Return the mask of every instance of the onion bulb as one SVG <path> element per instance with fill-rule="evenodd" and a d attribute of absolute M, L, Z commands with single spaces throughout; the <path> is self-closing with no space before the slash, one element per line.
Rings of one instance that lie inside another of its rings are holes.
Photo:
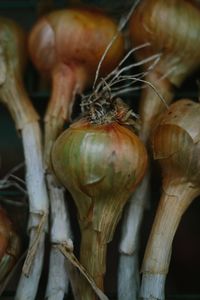
<path fill-rule="evenodd" d="M 164 293 L 165 281 L 169 265 L 173 239 L 178 226 L 184 213 L 193 200 L 200 194 L 200 104 L 187 99 L 176 102 L 170 106 L 169 110 L 163 114 L 153 135 L 152 140 L 153 155 L 155 160 L 158 161 L 161 167 L 163 180 L 162 187 L 162 194 L 148 241 L 143 261 L 142 268 L 143 278 L 142 276 L 141 299 L 153 299 L 160 300 L 165 298 Z"/>
<path fill-rule="evenodd" d="M 29 51 L 33 62 L 37 69 L 47 77 L 51 79 L 52 85 L 52 92 L 44 119 L 45 123 L 44 154 L 45 165 L 47 169 L 47 180 L 50 193 L 52 216 L 51 239 L 52 243 L 66 243 L 72 248 L 71 232 L 68 220 L 67 210 L 65 214 L 64 194 L 63 190 L 58 185 L 51 173 L 50 152 L 53 143 L 61 132 L 66 121 L 70 122 L 74 102 L 76 94 L 81 94 L 85 88 L 92 84 L 94 80 L 97 67 L 105 50 L 118 31 L 117 26 L 114 21 L 104 14 L 95 10 L 78 9 L 65 9 L 52 12 L 38 20 L 30 33 L 29 42 Z M 124 44 L 122 35 L 118 32 L 118 36 L 113 43 L 104 59 L 100 68 L 100 74 L 103 75 L 111 71 L 119 61 L 122 56 L 124 49 Z M 61 279 L 55 280 L 64 264 L 60 262 L 59 254 L 55 254 L 55 259 L 53 252 L 59 251 L 53 247 L 51 254 L 50 271 L 47 290 L 47 295 L 59 292 L 55 286 L 57 281 L 61 286 Z M 71 279 L 72 286 L 76 281 Z M 59 291 L 64 289 L 59 287 Z M 62 277 L 65 282 L 64 275 Z"/>
<path fill-rule="evenodd" d="M 146 43 L 149 43 L 149 46 L 141 48 L 137 53 L 136 59 L 141 60 L 154 54 L 160 53 L 160 60 L 148 74 L 146 80 L 152 83 L 165 100 L 166 104 L 170 104 L 173 98 L 174 92 L 174 87 L 179 87 L 186 78 L 200 66 L 200 54 L 198 50 L 200 46 L 200 38 L 199 34 L 200 22 L 200 6 L 188 0 L 171 0 L 167 1 L 161 0 L 143 0 L 137 7 L 132 16 L 129 27 L 130 37 L 134 46 Z M 141 117 L 142 123 L 141 136 L 147 141 L 156 116 L 166 108 L 165 107 L 157 94 L 153 91 L 151 87 L 147 87 L 144 91 L 140 104 L 139 112 Z"/>
<path fill-rule="evenodd" d="M 130 195 L 142 178 L 145 172 L 147 163 L 147 156 L 145 148 L 142 143 L 132 130 L 118 123 L 116 119 L 111 116 L 103 118 L 103 111 L 100 118 L 95 120 L 93 114 L 81 119 L 74 123 L 66 130 L 61 135 L 54 144 L 52 154 L 52 164 L 56 175 L 61 182 L 70 192 L 75 202 L 78 212 L 78 216 L 81 232 L 81 241 L 80 260 L 82 264 L 94 279 L 98 287 L 103 289 L 103 279 L 106 269 L 106 253 L 107 243 L 111 241 L 117 224 L 119 220 L 124 206 Z M 87 300 L 96 298 L 95 294 L 86 281 L 81 284 L 81 299 Z"/>
<path fill-rule="evenodd" d="M 15 231 L 11 222 L 5 211 L 1 206 L 0 208 L 0 282 L 4 280 L 15 264 L 20 254 L 21 246 L 21 242 L 19 237 Z"/>
<path fill-rule="evenodd" d="M 145 83 L 143 87 L 139 104 L 139 113 L 141 121 L 141 127 L 139 136 L 147 146 L 152 131 L 160 114 L 172 101 L 174 97 L 175 88 L 179 88 L 185 79 L 193 73 L 200 65 L 200 37 L 199 33 L 200 23 L 200 7 L 194 1 L 182 0 L 141 0 L 132 15 L 129 25 L 129 29 L 131 44 L 135 47 L 145 44 L 147 47 L 141 47 L 135 54 L 136 61 L 144 61 L 155 54 L 159 55 L 159 59 L 152 63 L 143 64 L 143 71 L 145 75 L 141 79 L 153 85 L 155 89 L 151 86 Z M 134 271 L 133 264 L 137 265 L 137 259 L 136 254 L 138 250 L 139 231 L 142 220 L 144 208 L 149 206 L 150 190 L 150 180 L 151 172 L 150 167 L 148 172 L 132 198 L 124 219 L 122 239 L 120 245 L 120 251 L 122 254 L 120 260 L 119 282 L 118 284 L 120 297 L 126 300 L 133 299 L 138 283 L 134 273 L 138 274 L 137 270 Z M 138 299 L 136 294 L 135 299 Z"/>
<path fill-rule="evenodd" d="M 84 89 L 93 83 L 98 64 L 106 48 L 117 31 L 117 26 L 114 21 L 102 13 L 95 10 L 81 9 L 68 9 L 55 11 L 45 16 L 38 21 L 33 28 L 30 34 L 29 41 L 29 51 L 34 64 L 40 72 L 51 78 L 52 84 L 52 94 L 50 99 L 45 117 L 45 160 L 48 167 L 49 165 L 49 155 L 52 144 L 60 133 L 62 129 L 64 122 L 70 120 L 75 97 L 75 94 L 82 93 Z M 100 69 L 101 75 L 105 75 L 113 69 L 122 57 L 124 46 L 122 35 L 120 34 L 113 43 L 104 60 Z"/>

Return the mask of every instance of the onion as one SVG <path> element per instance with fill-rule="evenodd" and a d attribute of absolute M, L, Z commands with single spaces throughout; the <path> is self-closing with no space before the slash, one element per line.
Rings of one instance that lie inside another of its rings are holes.
<path fill-rule="evenodd" d="M 64 191 L 57 183 L 51 173 L 50 152 L 53 143 L 62 130 L 65 121 L 70 121 L 76 93 L 82 93 L 84 89 L 93 83 L 97 67 L 104 52 L 112 39 L 118 32 L 117 25 L 107 16 L 95 10 L 77 9 L 66 9 L 53 12 L 40 19 L 33 28 L 30 34 L 29 41 L 29 48 L 31 57 L 37 69 L 45 75 L 51 78 L 52 84 L 52 93 L 45 116 L 45 143 L 44 150 L 45 162 L 47 170 L 47 179 L 49 187 L 52 215 L 51 240 L 53 244 L 66 243 L 72 250 L 71 232 L 68 220 L 69 218 L 65 212 L 64 195 Z M 59 253 L 52 254 L 58 250 L 53 248 L 51 254 L 50 270 L 47 291 L 47 297 L 51 295 L 58 297 L 58 293 L 63 290 L 66 283 L 66 277 L 63 269 L 63 276 L 59 275 L 64 265 L 63 261 L 64 257 L 60 258 Z M 123 54 L 124 45 L 122 35 L 118 33 L 118 36 L 113 43 L 106 55 L 101 65 L 100 71 L 100 75 L 106 74 L 112 70 L 119 61 Z M 61 278 L 63 278 L 63 284 L 61 284 Z M 73 279 L 72 285 L 76 283 Z M 59 287 L 55 287 L 58 283 Z"/>
<path fill-rule="evenodd" d="M 158 95 L 150 85 L 143 89 L 139 106 L 139 113 L 141 120 L 141 127 L 139 135 L 146 145 L 148 142 L 149 136 L 159 114 L 166 109 L 166 105 L 170 104 L 174 96 L 174 89 L 179 87 L 188 76 L 200 66 L 200 51 L 199 53 L 200 41 L 199 31 L 200 25 L 200 9 L 198 5 L 191 1 L 183 0 L 171 0 L 167 1 L 161 0 L 142 0 L 132 15 L 129 27 L 131 42 L 134 47 L 147 43 L 150 45 L 142 48 L 135 53 L 138 61 L 144 60 L 152 55 L 159 54 L 160 58 L 152 68 L 149 63 L 143 64 L 144 70 L 147 74 L 144 80 L 152 84 L 165 101 L 165 105 Z M 136 289 L 134 286 L 139 284 L 133 282 L 134 277 L 133 274 L 134 270 L 133 265 L 138 263 L 133 261 L 138 250 L 138 236 L 144 209 L 150 193 L 150 169 L 131 200 L 124 220 L 122 240 L 120 246 L 120 251 L 125 255 L 120 258 L 121 263 L 119 277 L 119 296 L 125 300 L 133 299 L 133 294 Z"/>
<path fill-rule="evenodd" d="M 137 136 L 128 128 L 118 123 L 119 110 L 117 104 L 111 109 L 107 108 L 106 100 L 102 98 L 96 105 L 95 110 L 92 104 L 86 115 L 87 116 L 72 124 L 56 141 L 52 152 L 52 162 L 53 168 L 58 178 L 62 183 L 71 193 L 77 207 L 81 234 L 80 262 L 94 279 L 98 287 L 103 290 L 103 279 L 106 269 L 106 255 L 107 243 L 111 241 L 117 224 L 119 220 L 124 206 L 130 195 L 144 175 L 147 163 L 147 156 L 145 148 Z M 81 299 L 96 299 L 96 296 L 86 280 L 81 282 Z M 90 101 L 94 104 L 94 101 L 90 97 Z"/>
<path fill-rule="evenodd" d="M 0 260 L 1 260 L 8 246 L 9 238 L 9 234 L 11 229 L 11 225 L 10 221 L 5 213 L 5 212 L 0 206 Z"/>
<path fill-rule="evenodd" d="M 46 162 L 48 167 L 49 163 L 49 155 L 52 144 L 62 128 L 64 122 L 70 120 L 74 99 L 75 93 L 82 93 L 83 89 L 93 82 L 97 66 L 106 48 L 113 37 L 117 32 L 117 26 L 110 18 L 99 12 L 94 10 L 78 9 L 68 9 L 53 12 L 39 20 L 32 30 L 29 39 L 29 48 L 31 57 L 38 70 L 44 73 L 52 78 L 52 94 L 45 117 L 46 126 L 45 140 Z M 104 75 L 111 71 L 119 61 L 123 54 L 123 39 L 120 34 L 108 52 L 101 66 L 101 75 Z"/>
<path fill-rule="evenodd" d="M 143 275 L 142 279 L 141 294 L 141 299 L 154 299 L 159 300 L 164 299 L 164 291 L 165 281 L 168 270 L 170 260 L 172 243 L 176 230 L 184 213 L 193 200 L 200 194 L 200 121 L 199 117 L 200 111 L 200 104 L 189 100 L 185 99 L 176 102 L 170 106 L 169 110 L 162 116 L 158 126 L 156 128 L 152 138 L 152 143 L 154 159 L 158 161 L 161 166 L 163 179 L 162 190 L 162 194 L 152 229 L 148 241 L 143 261 L 142 269 Z"/>
<path fill-rule="evenodd" d="M 15 231 L 12 224 L 5 211 L 1 206 L 0 208 L 0 282 L 2 282 L 14 266 L 19 256 L 21 248 L 21 243 L 19 237 Z"/>
<path fill-rule="evenodd" d="M 136 46 L 148 42 L 150 46 L 137 51 L 137 59 L 140 60 L 157 53 L 161 54 L 160 60 L 149 74 L 146 79 L 153 83 L 168 104 L 173 100 L 173 87 L 179 87 L 186 78 L 200 66 L 200 54 L 198 50 L 200 46 L 199 28 L 200 26 L 200 7 L 190 1 L 184 0 L 173 0 L 167 1 L 159 0 L 151 0 L 147 1 L 143 0 L 137 8 L 132 16 L 129 27 L 130 31 L 130 35 L 133 45 Z M 149 133 L 156 117 L 165 107 L 158 97 L 151 88 L 144 89 L 144 95 L 140 104 L 140 114 L 142 122 L 142 126 L 141 135 L 145 141 L 148 139 Z"/>
<path fill-rule="evenodd" d="M 43 260 L 45 229 L 48 211 L 48 198 L 46 189 L 42 159 L 42 153 L 40 137 L 40 130 L 38 122 L 38 116 L 25 90 L 23 83 L 22 76 L 25 64 L 26 55 L 25 40 L 25 35 L 21 28 L 14 22 L 7 19 L 0 18 L 0 34 L 1 32 L 0 45 L 1 52 L 0 59 L 0 99 L 8 108 L 15 122 L 16 127 L 20 132 L 22 137 L 26 168 L 26 181 L 29 198 L 29 231 L 30 237 L 28 253 L 23 270 L 26 274 L 21 276 L 17 294 L 18 299 L 22 300 L 26 298 L 29 293 L 29 299 L 34 299 L 36 294 Z M 30 276 L 27 279 L 27 274 Z"/>

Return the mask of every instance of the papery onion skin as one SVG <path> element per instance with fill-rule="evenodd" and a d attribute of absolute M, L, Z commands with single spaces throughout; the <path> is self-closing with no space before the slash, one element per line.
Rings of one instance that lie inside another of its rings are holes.
<path fill-rule="evenodd" d="M 52 92 L 45 115 L 45 152 L 44 156 L 47 169 L 49 168 L 50 154 L 52 144 L 60 133 L 65 122 L 69 122 L 71 119 L 72 111 L 76 95 L 82 93 L 84 89 L 93 83 L 97 67 L 105 50 L 115 35 L 117 35 L 105 57 L 100 68 L 100 76 L 108 73 L 115 67 L 122 57 L 124 53 L 124 39 L 122 34 L 118 33 L 117 24 L 109 17 L 102 13 L 95 10 L 87 9 L 80 9 L 66 9 L 55 11 L 41 18 L 35 25 L 31 31 L 28 42 L 30 55 L 34 64 L 40 72 L 44 73 L 44 75 L 52 78 Z"/>
<path fill-rule="evenodd" d="M 24 88 L 22 75 L 24 71 L 27 61 L 26 35 L 24 31 L 18 24 L 11 20 L 6 18 L 0 17 L 0 47 L 2 51 L 0 61 L 0 102 L 1 102 L 8 106 L 16 125 L 17 129 L 22 129 L 25 124 L 36 121 L 39 117 L 27 98 L 28 98 L 27 94 Z M 21 104 L 18 104 L 18 94 L 20 94 L 20 100 Z"/>
<path fill-rule="evenodd" d="M 81 119 L 75 123 L 60 136 L 54 145 L 52 153 L 52 164 L 56 175 L 62 183 L 71 193 L 78 209 L 79 221 L 82 235 L 81 248 L 81 262 L 93 277 L 99 287 L 103 289 L 103 276 L 105 272 L 106 249 L 106 245 L 112 238 L 116 226 L 120 218 L 123 208 L 131 193 L 142 178 L 145 172 L 147 163 L 147 156 L 145 148 L 137 136 L 129 129 L 115 122 L 100 125 L 96 124 L 92 124 L 85 119 Z M 83 299 L 97 299 L 88 292 L 88 287 L 83 287 Z"/>
<path fill-rule="evenodd" d="M 166 103 L 169 104 L 172 102 L 174 95 L 174 87 L 179 87 L 186 78 L 200 66 L 200 53 L 198 50 L 200 46 L 200 38 L 199 34 L 200 20 L 200 5 L 194 5 L 191 1 L 183 0 L 171 0 L 167 1 L 161 0 L 142 0 L 132 15 L 129 26 L 130 38 L 133 46 L 149 43 L 149 46 L 144 47 L 135 53 L 137 60 L 141 60 L 155 54 L 160 54 L 160 59 L 153 68 L 146 76 L 145 80 L 153 84 L 157 90 L 163 97 Z M 141 133 L 140 135 L 145 142 L 148 140 L 151 129 L 154 125 L 155 120 L 160 113 L 167 108 L 152 88 L 148 86 L 143 91 L 139 107 L 139 112 L 142 123 Z M 146 71 L 149 65 L 145 63 L 144 70 Z"/>
<path fill-rule="evenodd" d="M 150 46 L 142 49 L 137 52 L 138 60 L 156 53 L 161 53 L 160 63 L 156 67 L 156 71 L 160 74 L 166 75 L 170 82 L 176 86 L 179 86 L 188 75 L 198 68 L 200 61 L 200 54 L 197 47 L 200 45 L 199 26 L 200 22 L 200 5 L 196 6 L 186 0 L 171 0 L 167 1 L 161 0 L 143 0 L 134 13 L 130 22 L 130 36 L 132 39 L 133 45 L 138 45 L 149 42 Z"/>
<path fill-rule="evenodd" d="M 0 259 L 2 258 L 5 253 L 6 249 L 8 245 L 9 238 L 9 234 L 11 229 L 11 223 L 6 214 L 4 210 L 0 207 Z"/>
<path fill-rule="evenodd" d="M 147 157 L 145 149 L 143 145 L 135 134 L 131 131 L 115 122 L 106 124 L 99 125 L 93 124 L 83 119 L 70 126 L 57 140 L 53 148 L 52 156 L 53 160 L 53 167 L 60 181 L 74 194 L 81 192 L 88 198 L 97 198 L 102 197 L 101 192 L 108 197 L 115 197 L 119 196 L 119 190 L 126 194 L 131 193 L 142 177 L 145 171 Z M 80 208 L 80 218 L 82 219 L 85 213 Z M 89 200 L 86 211 L 90 208 L 91 200 Z"/>
<path fill-rule="evenodd" d="M 94 76 L 99 60 L 100 62 L 101 57 L 112 38 L 117 32 L 116 24 L 107 16 L 95 10 L 83 9 L 71 9 L 56 11 L 51 13 L 44 17 L 36 24 L 31 33 L 29 41 L 29 50 L 34 63 L 38 69 L 44 72 L 48 72 L 53 69 L 56 64 L 61 63 L 68 65 L 77 72 L 83 72 L 79 70 L 84 69 L 84 73 L 88 73 L 86 81 L 88 85 L 90 83 L 94 80 Z M 124 53 L 124 43 L 122 35 L 120 33 L 119 35 L 108 52 L 102 65 L 102 71 L 101 75 L 106 74 L 112 70 Z"/>
<path fill-rule="evenodd" d="M 200 105 L 185 98 L 184 100 L 178 101 L 171 105 L 169 110 L 163 116 L 161 121 L 153 134 L 152 142 L 154 159 L 158 160 L 162 168 L 163 176 L 168 177 L 173 171 L 173 178 L 178 177 L 182 177 L 196 185 L 200 185 L 200 135 L 200 118 Z M 163 137 L 165 141 L 163 144 Z"/>
<path fill-rule="evenodd" d="M 142 266 L 143 277 L 141 288 L 141 299 L 156 299 L 161 300 L 165 299 L 164 292 L 166 276 L 167 275 L 170 261 L 172 244 L 175 233 L 183 215 L 191 203 L 200 193 L 200 104 L 187 99 L 183 99 L 174 103 L 170 107 L 161 117 L 158 125 L 153 134 L 152 139 L 153 157 L 158 161 L 161 166 L 163 180 L 162 181 L 162 194 L 148 241 L 146 248 Z"/>
<path fill-rule="evenodd" d="M 21 251 L 21 243 L 20 239 L 18 235 L 15 231 L 13 227 L 13 225 L 11 221 L 2 207 L 0 207 L 0 282 L 5 279 L 6 276 L 13 267 L 15 264 L 18 258 Z"/>

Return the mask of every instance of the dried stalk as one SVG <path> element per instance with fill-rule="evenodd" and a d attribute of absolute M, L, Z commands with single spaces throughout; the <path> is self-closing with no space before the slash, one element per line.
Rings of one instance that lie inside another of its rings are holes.
<path fill-rule="evenodd" d="M 2 102 L 6 105 L 12 116 L 15 122 L 16 127 L 21 133 L 24 151 L 26 170 L 26 182 L 29 199 L 29 211 L 30 211 L 28 228 L 29 236 L 29 245 L 28 252 L 23 270 L 26 271 L 21 276 L 17 292 L 17 298 L 21 300 L 26 299 L 28 293 L 30 299 L 34 299 L 36 294 L 40 277 L 40 271 L 42 267 L 42 259 L 38 261 L 38 257 L 43 257 L 44 249 L 44 238 L 47 225 L 46 219 L 43 217 L 48 215 L 48 199 L 44 177 L 44 173 L 42 157 L 40 130 L 38 122 L 38 116 L 24 88 L 22 77 L 24 62 L 26 56 L 25 49 L 25 39 L 24 34 L 21 29 L 12 21 L 5 19 L 1 19 L 0 26 L 1 34 L 0 47 L 1 53 L 0 57 L 1 73 L 0 97 Z M 26 267 L 29 260 L 28 269 Z M 41 231 L 37 229 L 42 228 Z"/>

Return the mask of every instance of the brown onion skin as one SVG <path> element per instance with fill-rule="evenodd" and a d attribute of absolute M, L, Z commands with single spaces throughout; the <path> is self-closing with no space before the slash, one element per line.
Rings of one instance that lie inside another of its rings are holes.
<path fill-rule="evenodd" d="M 6 53 L 6 64 L 15 70 L 16 74 L 22 74 L 25 68 L 27 61 L 27 38 L 24 30 L 15 22 L 10 19 L 2 17 L 0 17 L 0 23 L 1 43 L 0 41 L 1 46 L 4 50 Z"/>
<path fill-rule="evenodd" d="M 152 143 L 154 159 L 158 160 L 161 166 L 164 179 L 168 178 L 181 178 L 186 181 L 190 181 L 193 185 L 200 186 L 200 120 L 199 116 L 200 112 L 200 104 L 187 99 L 183 99 L 172 104 L 169 109 L 161 116 L 161 120 L 157 126 L 152 136 Z"/>
<path fill-rule="evenodd" d="M 184 214 L 194 199 L 200 195 L 200 104 L 188 99 L 182 99 L 170 105 L 169 109 L 160 116 L 159 122 L 152 135 L 152 141 L 153 157 L 161 165 L 162 179 L 162 191 L 160 200 L 146 247 L 142 265 L 143 276 L 142 280 L 140 298 L 145 300 L 156 299 L 162 300 L 165 299 L 165 282 L 169 267 L 174 236 Z"/>
<path fill-rule="evenodd" d="M 142 59 L 156 53 L 161 53 L 161 58 L 156 68 L 158 74 L 165 75 L 175 87 L 180 85 L 184 79 L 196 69 L 197 69 L 200 63 L 200 54 L 198 50 L 200 43 L 199 29 L 200 23 L 200 6 L 189 1 L 185 0 L 171 0 L 167 1 L 161 0 L 143 0 L 138 6 L 131 19 L 129 29 L 132 42 L 134 46 L 149 42 L 150 46 L 137 51 L 138 59 Z"/>
<path fill-rule="evenodd" d="M 14 228 L 13 224 L 10 219 L 5 210 L 1 207 L 0 208 L 0 282 L 4 280 L 15 264 L 20 254 L 21 250 L 21 240 L 19 236 L 16 232 Z"/>
<path fill-rule="evenodd" d="M 46 168 L 50 170 L 50 152 L 53 143 L 60 133 L 65 122 L 70 122 L 76 94 L 82 94 L 83 90 L 94 82 L 97 67 L 106 48 L 113 38 L 117 33 L 117 24 L 111 19 L 104 14 L 98 11 L 89 9 L 80 9 L 66 9 L 53 12 L 41 18 L 32 29 L 29 38 L 29 49 L 32 60 L 38 70 L 48 77 L 52 78 L 52 90 L 51 97 L 48 104 L 44 119 L 45 125 L 44 159 Z M 100 68 L 100 76 L 108 73 L 115 67 L 122 57 L 124 52 L 124 40 L 122 34 L 119 33 L 105 57 Z"/>
<path fill-rule="evenodd" d="M 87 9 L 77 9 L 69 9 L 52 12 L 39 20 L 34 27 L 31 32 L 29 40 L 29 49 L 32 59 L 38 70 L 48 73 L 54 68 L 56 64 L 62 63 L 76 69 L 78 65 L 79 70 L 83 70 L 87 77 L 86 81 L 89 85 L 93 80 L 97 65 L 106 47 L 117 31 L 116 24 L 107 16 L 95 10 Z M 102 75 L 106 74 L 112 70 L 124 53 L 124 43 L 121 33 L 112 46 L 105 59 L 102 65 Z"/>
<path fill-rule="evenodd" d="M 6 251 L 8 244 L 9 240 L 9 236 L 11 229 L 12 228 L 11 223 L 4 210 L 0 207 L 0 259 L 2 258 Z"/>
<path fill-rule="evenodd" d="M 151 83 L 159 93 L 164 98 L 166 105 L 149 85 L 143 89 L 139 106 L 139 112 L 141 119 L 141 127 L 140 136 L 144 142 L 148 142 L 151 130 L 155 125 L 156 120 L 160 113 L 164 111 L 169 104 L 173 101 L 174 95 L 174 87 L 179 87 L 187 77 L 191 75 L 200 65 L 200 53 L 198 50 L 200 46 L 200 37 L 199 33 L 200 23 L 200 5 L 195 4 L 190 1 L 184 0 L 171 0 L 167 1 L 161 0 L 142 0 L 138 5 L 131 18 L 129 26 L 130 37 L 132 45 L 136 46 L 148 43 L 149 46 L 144 47 L 135 53 L 136 59 L 140 61 L 152 55 L 159 54 L 160 58 L 154 67 L 148 73 L 145 78 L 146 81 Z M 144 72 L 150 65 L 144 64 Z"/>
<path fill-rule="evenodd" d="M 81 233 L 81 238 L 80 261 L 94 279 L 98 287 L 103 290 L 103 279 L 106 268 L 106 255 L 107 243 L 111 241 L 117 224 L 121 216 L 124 205 L 128 200 L 131 194 L 144 175 L 147 165 L 147 155 L 146 150 L 143 144 L 135 134 L 129 129 L 115 122 L 103 124 L 93 124 L 85 119 L 81 119 L 73 124 L 66 130 L 61 135 L 54 144 L 52 151 L 52 162 L 53 168 L 57 177 L 61 182 L 71 193 L 77 207 Z M 97 299 L 87 282 L 83 282 L 81 287 L 82 291 L 82 299 L 86 300 Z"/>

